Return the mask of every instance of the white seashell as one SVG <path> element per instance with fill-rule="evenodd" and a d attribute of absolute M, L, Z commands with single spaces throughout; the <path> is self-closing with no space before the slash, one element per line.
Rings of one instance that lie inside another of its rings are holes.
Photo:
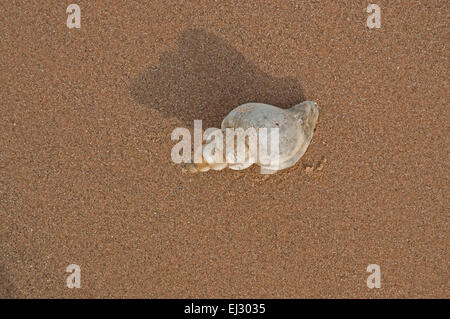
<path fill-rule="evenodd" d="M 287 109 L 279 108 L 271 105 L 260 103 L 247 103 L 239 106 L 233 110 L 226 116 L 221 125 L 223 136 L 226 136 L 226 129 L 230 128 L 234 129 L 241 128 L 245 130 L 249 128 L 253 128 L 257 129 L 266 128 L 269 142 L 271 137 L 271 128 L 278 128 L 279 138 L 279 145 L 278 160 L 276 164 L 263 162 L 253 148 L 253 152 L 249 148 L 248 142 L 244 145 L 246 152 L 244 163 L 234 163 L 228 160 L 233 157 L 235 150 L 229 150 L 225 147 L 223 158 L 228 159 L 225 163 L 217 161 L 217 157 L 212 157 L 204 154 L 202 163 L 189 165 L 189 169 L 193 172 L 197 171 L 220 170 L 226 167 L 236 170 L 241 170 L 250 166 L 255 163 L 261 166 L 261 168 L 271 171 L 275 171 L 293 166 L 304 154 L 311 141 L 316 123 L 318 119 L 319 111 L 316 103 L 312 101 L 306 101 Z M 205 146 L 211 143 L 216 143 L 216 140 L 209 141 L 209 134 Z M 258 144 L 258 151 L 260 151 L 261 144 Z"/>

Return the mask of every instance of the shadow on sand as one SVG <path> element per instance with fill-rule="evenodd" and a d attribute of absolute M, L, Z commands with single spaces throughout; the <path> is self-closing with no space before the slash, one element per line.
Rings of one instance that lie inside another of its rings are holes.
<path fill-rule="evenodd" d="M 210 33 L 199 30 L 189 30 L 180 35 L 178 51 L 163 54 L 160 58 L 159 65 L 151 66 L 134 81 L 130 90 L 133 98 L 140 104 L 157 110 L 167 116 L 174 117 L 182 121 L 187 128 L 192 127 L 194 119 L 203 119 L 203 128 L 212 127 L 219 127 L 223 118 L 235 107 L 246 102 L 260 102 L 287 108 L 304 100 L 301 86 L 298 80 L 294 78 L 274 78 L 261 71 L 240 53 L 234 49 L 224 40 Z"/>

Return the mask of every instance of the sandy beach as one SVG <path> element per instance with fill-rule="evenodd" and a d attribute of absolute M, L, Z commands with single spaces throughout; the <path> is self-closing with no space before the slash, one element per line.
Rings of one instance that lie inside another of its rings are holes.
<path fill-rule="evenodd" d="M 381 9 L 381 28 L 367 28 L 367 1 L 118 1 L 76 1 L 81 9 L 81 28 L 67 28 L 67 1 L 11 1 L 0 5 L 0 225 L 0 298 L 449 298 L 449 82 L 450 9 L 447 0 L 376 1 Z M 226 170 L 195 174 L 186 173 L 171 160 L 171 132 L 178 127 L 193 128 L 195 118 L 203 120 L 203 127 L 219 127 L 223 117 L 238 105 L 248 102 L 262 102 L 286 108 L 306 100 L 316 101 L 320 111 L 319 122 L 308 150 L 295 166 L 272 175 L 262 175 L 256 165 L 241 171 Z M 68 289 L 66 267 L 72 263 L 81 266 L 81 289 Z M 369 289 L 366 284 L 368 264 L 381 266 L 381 288 Z"/>

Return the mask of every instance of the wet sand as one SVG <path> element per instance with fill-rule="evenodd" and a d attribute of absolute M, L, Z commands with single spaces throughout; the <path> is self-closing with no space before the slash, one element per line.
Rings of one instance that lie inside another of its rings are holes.
<path fill-rule="evenodd" d="M 449 8 L 446 1 L 381 1 L 382 28 L 367 29 L 366 1 L 264 1 L 231 5 L 221 1 L 116 1 L 76 1 L 81 9 L 81 29 L 67 29 L 66 2 L 42 1 L 0 5 L 0 66 L 0 216 L 1 220 L 0 261 L 0 296 L 4 298 L 98 298 L 103 297 L 188 298 L 405 298 L 449 298 L 448 288 L 449 68 Z M 243 171 L 228 170 L 190 175 L 171 161 L 171 133 L 175 127 L 193 128 L 193 119 L 202 119 L 204 127 L 219 127 L 224 116 L 237 105 L 252 101 L 288 107 L 307 99 L 317 101 L 321 113 L 314 137 L 304 157 L 293 167 L 273 175 L 261 175 L 257 166 Z M 67 289 L 65 268 L 71 263 L 81 266 L 81 289 Z M 381 266 L 381 289 L 369 289 L 366 284 L 368 264 Z"/>

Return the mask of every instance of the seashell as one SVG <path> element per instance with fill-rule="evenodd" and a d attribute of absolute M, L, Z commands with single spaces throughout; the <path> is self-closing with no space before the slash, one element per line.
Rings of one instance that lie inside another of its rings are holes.
<path fill-rule="evenodd" d="M 288 109 L 284 109 L 271 105 L 260 103 L 247 103 L 239 106 L 232 110 L 224 119 L 221 125 L 222 136 L 226 136 L 227 128 L 236 129 L 241 128 L 245 130 L 249 128 L 259 129 L 266 128 L 268 140 L 275 136 L 271 128 L 278 129 L 278 151 L 276 164 L 263 162 L 254 148 L 249 148 L 249 144 L 247 140 L 244 146 L 245 150 L 245 161 L 241 163 L 236 163 L 229 161 L 230 155 L 235 155 L 235 149 L 228 149 L 224 147 L 223 155 L 224 161 L 217 161 L 217 157 L 203 154 L 203 163 L 188 164 L 188 168 L 192 173 L 197 171 L 204 172 L 210 170 L 220 170 L 226 167 L 236 170 L 242 170 L 254 164 L 260 165 L 262 169 L 273 172 L 293 166 L 304 154 L 312 139 L 315 126 L 317 122 L 319 113 L 317 104 L 312 101 L 305 101 Z M 217 143 L 216 139 L 208 139 L 213 134 L 209 134 L 206 140 L 205 146 L 211 143 Z M 261 143 L 256 150 L 261 151 Z"/>

